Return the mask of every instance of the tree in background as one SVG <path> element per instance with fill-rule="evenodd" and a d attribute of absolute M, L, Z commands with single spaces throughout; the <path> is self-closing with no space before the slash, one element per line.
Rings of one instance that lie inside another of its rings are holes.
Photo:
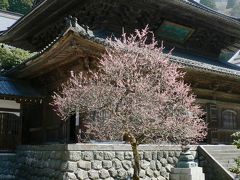
<path fill-rule="evenodd" d="M 20 14 L 25 14 L 30 11 L 33 5 L 34 0 L 9 0 L 9 6 L 8 10 L 13 12 L 22 13 Z"/>
<path fill-rule="evenodd" d="M 208 7 L 213 9 L 217 9 L 216 4 L 214 0 L 200 0 L 200 3 Z"/>
<path fill-rule="evenodd" d="M 235 6 L 236 2 L 236 0 L 228 0 L 227 4 L 226 9 L 233 8 Z"/>
<path fill-rule="evenodd" d="M 190 87 L 183 82 L 184 73 L 179 70 L 180 66 L 169 61 L 169 55 L 163 54 L 163 47 L 159 48 L 153 34 L 147 28 L 141 31 L 137 30 L 134 35 L 127 36 L 123 34 L 122 39 L 107 40 L 111 48 L 107 48 L 105 53 L 100 60 L 100 65 L 98 70 L 85 72 L 75 75 L 73 74 L 69 81 L 62 85 L 62 91 L 53 95 L 53 104 L 59 116 L 64 120 L 66 120 L 77 111 L 85 115 L 85 119 L 88 124 L 87 135 L 93 139 L 102 141 L 111 140 L 121 140 L 123 139 L 131 144 L 134 157 L 134 171 L 133 180 L 139 179 L 139 175 L 140 165 L 139 160 L 138 145 L 144 143 L 168 142 L 179 143 L 187 142 L 192 143 L 203 140 L 206 135 L 206 124 L 200 117 L 204 114 L 195 102 L 195 98 L 191 93 Z M 92 121 L 92 112 L 103 112 L 106 114 L 105 118 L 100 118 Z"/>
<path fill-rule="evenodd" d="M 9 4 L 8 0 L 0 0 L 0 9 L 5 10 L 7 10 L 9 6 Z"/>
<path fill-rule="evenodd" d="M 240 17 L 240 2 L 236 4 L 235 5 L 232 9 L 230 13 L 231 15 L 236 17 Z"/>
<path fill-rule="evenodd" d="M 0 44 L 0 72 L 11 69 L 13 67 L 19 64 L 28 58 L 32 56 L 32 54 L 27 51 L 25 51 L 21 49 L 7 46 L 7 45 Z"/>
<path fill-rule="evenodd" d="M 233 167 L 229 169 L 229 171 L 239 176 L 240 176 L 240 157 L 239 157 L 236 159 L 235 160 L 236 165 Z M 232 137 L 234 138 L 233 145 L 234 145 L 238 148 L 236 149 L 240 149 L 240 132 L 237 132 L 233 134 Z"/>

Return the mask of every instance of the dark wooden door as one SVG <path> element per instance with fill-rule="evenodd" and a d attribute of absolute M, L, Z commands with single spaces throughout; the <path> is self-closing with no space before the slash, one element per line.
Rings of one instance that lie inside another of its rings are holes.
<path fill-rule="evenodd" d="M 18 116 L 14 114 L 8 113 L 0 113 L 0 150 L 14 150 L 18 144 L 19 145 L 21 142 L 21 118 Z"/>

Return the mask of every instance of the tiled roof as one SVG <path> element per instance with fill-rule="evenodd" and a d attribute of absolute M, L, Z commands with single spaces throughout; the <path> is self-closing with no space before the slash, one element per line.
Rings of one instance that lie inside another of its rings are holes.
<path fill-rule="evenodd" d="M 180 0 L 184 2 L 185 2 L 185 3 L 197 8 L 209 13 L 214 14 L 220 17 L 225 18 L 228 20 L 235 21 L 240 21 L 240 18 L 238 17 L 236 17 L 224 14 L 220 12 L 215 10 L 208 7 L 193 0 Z"/>
<path fill-rule="evenodd" d="M 180 57 L 178 56 L 171 56 L 170 58 L 172 62 L 178 63 L 183 65 L 183 66 L 195 69 L 202 71 L 212 72 L 218 74 L 226 75 L 227 76 L 240 78 L 240 68 L 237 66 L 230 63 L 218 61 L 213 62 L 211 61 L 207 62 L 206 60 L 202 61 L 202 60 L 192 58 L 192 59 Z"/>
<path fill-rule="evenodd" d="M 6 77 L 0 76 L 0 96 L 16 96 L 26 98 L 40 98 L 42 97 L 40 93 L 36 90 L 27 82 L 13 79 Z"/>
<path fill-rule="evenodd" d="M 228 62 L 222 62 L 217 60 L 209 59 L 204 57 L 190 56 L 183 54 L 174 53 L 170 58 L 172 62 L 174 62 L 182 64 L 183 66 L 195 69 L 202 71 L 206 71 L 218 74 L 226 75 L 227 76 L 240 78 L 240 67 L 237 66 Z M 29 64 L 33 61 L 39 60 L 38 59 L 39 55 L 40 56 L 50 49 L 65 35 L 70 31 L 73 31 L 80 36 L 93 42 L 100 44 L 104 46 L 108 46 L 108 45 L 105 39 L 106 35 L 103 33 L 95 32 L 89 31 L 91 30 L 85 31 L 82 27 L 77 24 L 76 27 L 69 27 L 68 29 L 58 36 L 48 45 L 39 52 L 35 54 L 36 55 L 32 57 L 21 64 L 6 72 L 5 71 L 5 75 L 8 75 L 15 72 L 25 68 Z"/>

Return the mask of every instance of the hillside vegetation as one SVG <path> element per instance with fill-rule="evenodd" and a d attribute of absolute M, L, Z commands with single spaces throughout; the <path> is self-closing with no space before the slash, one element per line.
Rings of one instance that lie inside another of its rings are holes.
<path fill-rule="evenodd" d="M 34 1 L 35 0 L 0 0 L 0 9 L 5 10 L 6 10 L 22 14 L 25 14 L 30 11 L 33 5 Z"/>
<path fill-rule="evenodd" d="M 200 4 L 201 2 L 202 4 L 207 6 L 213 9 L 223 13 L 231 16 L 240 17 L 240 0 L 200 0 Z"/>

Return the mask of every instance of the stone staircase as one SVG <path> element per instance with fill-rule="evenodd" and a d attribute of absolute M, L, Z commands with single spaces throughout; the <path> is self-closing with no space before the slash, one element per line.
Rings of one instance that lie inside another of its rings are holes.
<path fill-rule="evenodd" d="M 235 165 L 235 163 L 234 159 L 238 157 L 240 157 L 240 150 L 235 147 L 236 146 L 228 145 L 222 145 L 212 146 L 208 145 L 210 146 L 204 146 L 208 153 L 212 155 L 216 161 L 217 161 L 227 170 Z"/>
<path fill-rule="evenodd" d="M 200 147 L 202 148 L 202 149 L 206 151 L 206 152 L 213 161 L 215 161 L 216 165 L 220 166 L 219 167 L 219 168 L 223 168 L 227 174 L 228 173 L 231 177 L 232 175 L 232 179 L 234 179 L 235 175 L 230 172 L 229 169 L 235 165 L 235 163 L 234 159 L 240 157 L 240 150 L 235 147 L 236 146 L 230 145 L 205 145 Z"/>

